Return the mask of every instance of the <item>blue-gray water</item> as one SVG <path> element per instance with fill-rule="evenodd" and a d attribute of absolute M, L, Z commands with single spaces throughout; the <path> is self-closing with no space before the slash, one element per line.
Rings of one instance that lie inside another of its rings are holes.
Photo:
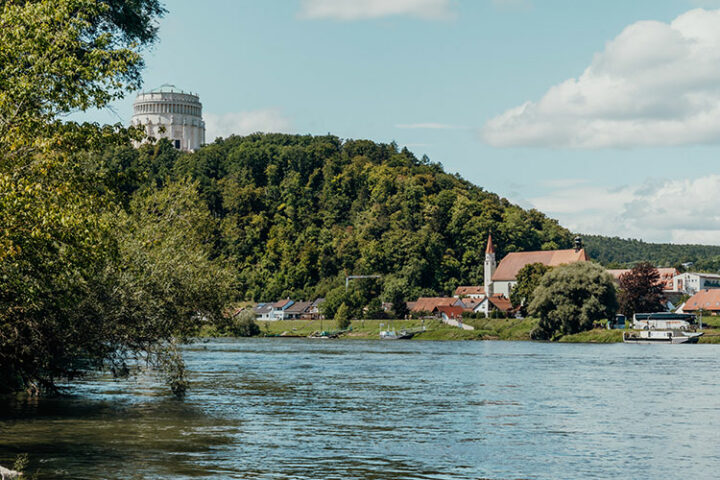
<path fill-rule="evenodd" d="M 40 479 L 188 479 L 192 478 L 333 479 L 386 479 L 535 478 L 539 479 L 620 478 L 717 478 L 720 473 L 720 386 L 718 382 L 718 347 L 711 345 L 574 345 L 521 342 L 379 342 L 290 339 L 245 339 L 202 342 L 188 347 L 185 353 L 192 380 L 191 392 L 183 403 L 169 398 L 164 387 L 150 377 L 118 382 L 103 378 L 82 382 L 71 397 L 20 402 L 0 399 L 0 465 L 7 466 L 18 453 L 30 454 L 30 472 L 38 472 Z"/>

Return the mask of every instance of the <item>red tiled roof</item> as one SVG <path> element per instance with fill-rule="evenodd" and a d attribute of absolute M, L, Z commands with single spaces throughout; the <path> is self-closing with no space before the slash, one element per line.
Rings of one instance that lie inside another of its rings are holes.
<path fill-rule="evenodd" d="M 485 293 L 484 286 L 460 286 L 455 289 L 454 296 L 482 295 L 486 294 Z"/>
<path fill-rule="evenodd" d="M 492 277 L 492 281 L 511 281 L 515 280 L 519 271 L 526 265 L 534 263 L 540 263 L 549 266 L 556 266 L 573 263 L 580 261 L 588 261 L 589 259 L 584 249 L 577 250 L 571 249 L 565 250 L 534 251 L 528 252 L 515 252 L 507 254 L 498 265 L 497 269 Z"/>
<path fill-rule="evenodd" d="M 488 254 L 495 253 L 491 234 L 489 234 L 485 253 Z"/>
<path fill-rule="evenodd" d="M 416 312 L 432 312 L 436 307 L 441 306 L 450 306 L 459 301 L 457 298 L 449 297 L 419 297 L 415 304 L 411 309 L 411 311 Z"/>
<path fill-rule="evenodd" d="M 670 267 L 662 267 L 657 269 L 659 273 L 659 277 L 660 282 L 663 286 L 663 290 L 673 290 L 673 280 L 674 276 L 678 275 L 679 271 L 677 269 Z M 620 276 L 630 271 L 630 269 L 608 269 L 607 272 L 611 274 L 615 279 L 617 281 L 619 281 Z"/>
<path fill-rule="evenodd" d="M 451 306 L 441 305 L 443 306 L 438 306 L 434 309 L 433 313 L 436 311 L 444 314 L 449 318 L 453 319 L 462 317 L 463 308 L 458 306 Z"/>
<path fill-rule="evenodd" d="M 511 304 L 510 300 L 503 295 L 493 295 L 487 299 L 499 310 L 503 312 L 507 312 L 512 310 L 513 308 L 512 304 Z"/>
<path fill-rule="evenodd" d="M 720 289 L 706 289 L 700 291 L 688 299 L 683 307 L 683 312 L 693 312 L 701 309 L 713 311 L 720 311 Z"/>

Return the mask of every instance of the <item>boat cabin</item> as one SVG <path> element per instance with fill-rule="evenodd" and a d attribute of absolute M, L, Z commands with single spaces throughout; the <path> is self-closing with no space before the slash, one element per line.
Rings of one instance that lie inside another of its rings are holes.
<path fill-rule="evenodd" d="M 633 315 L 633 322 L 632 326 L 634 329 L 651 330 L 689 330 L 693 328 L 697 325 L 697 319 L 694 314 L 663 312 L 657 312 L 655 313 L 637 313 Z"/>

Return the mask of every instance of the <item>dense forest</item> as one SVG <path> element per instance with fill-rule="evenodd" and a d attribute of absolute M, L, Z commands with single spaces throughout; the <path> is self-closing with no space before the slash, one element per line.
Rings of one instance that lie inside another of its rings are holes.
<path fill-rule="evenodd" d="M 440 165 L 391 144 L 381 144 L 366 140 L 342 140 L 334 136 L 308 136 L 277 134 L 256 134 L 244 137 L 232 137 L 207 145 L 195 153 L 179 153 L 166 140 L 139 148 L 117 147 L 105 152 L 103 162 L 109 169 L 113 184 L 129 199 L 145 190 L 158 188 L 167 182 L 189 177 L 197 183 L 201 197 L 218 223 L 214 246 L 216 255 L 229 260 L 237 274 L 237 291 L 243 299 L 261 301 L 283 297 L 306 298 L 325 295 L 332 289 L 344 285 L 345 274 L 380 274 L 383 278 L 366 287 L 387 299 L 399 290 L 407 299 L 421 295 L 447 294 L 460 284 L 482 284 L 485 241 L 491 231 L 500 256 L 512 251 L 571 247 L 571 233 L 538 211 L 525 210 L 456 176 L 445 173 Z"/>
<path fill-rule="evenodd" d="M 658 267 L 677 267 L 682 269 L 683 264 L 692 263 L 691 269 L 695 271 L 717 272 L 720 268 L 720 246 L 709 246 L 703 245 L 650 243 L 634 239 L 624 239 L 617 237 L 607 237 L 595 235 L 583 235 L 586 250 L 591 257 L 604 265 L 612 267 L 628 267 L 638 262 L 647 261 Z"/>

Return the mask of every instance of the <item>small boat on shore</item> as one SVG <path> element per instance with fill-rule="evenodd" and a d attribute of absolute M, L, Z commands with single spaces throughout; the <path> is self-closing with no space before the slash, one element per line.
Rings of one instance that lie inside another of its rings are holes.
<path fill-rule="evenodd" d="M 623 343 L 650 344 L 671 344 L 698 343 L 699 338 L 703 335 L 703 332 L 690 332 L 675 330 L 635 330 L 637 331 L 623 332 Z"/>
<path fill-rule="evenodd" d="M 380 339 L 389 340 L 410 339 L 418 332 L 402 330 L 399 333 L 394 330 L 390 330 L 380 331 Z"/>

